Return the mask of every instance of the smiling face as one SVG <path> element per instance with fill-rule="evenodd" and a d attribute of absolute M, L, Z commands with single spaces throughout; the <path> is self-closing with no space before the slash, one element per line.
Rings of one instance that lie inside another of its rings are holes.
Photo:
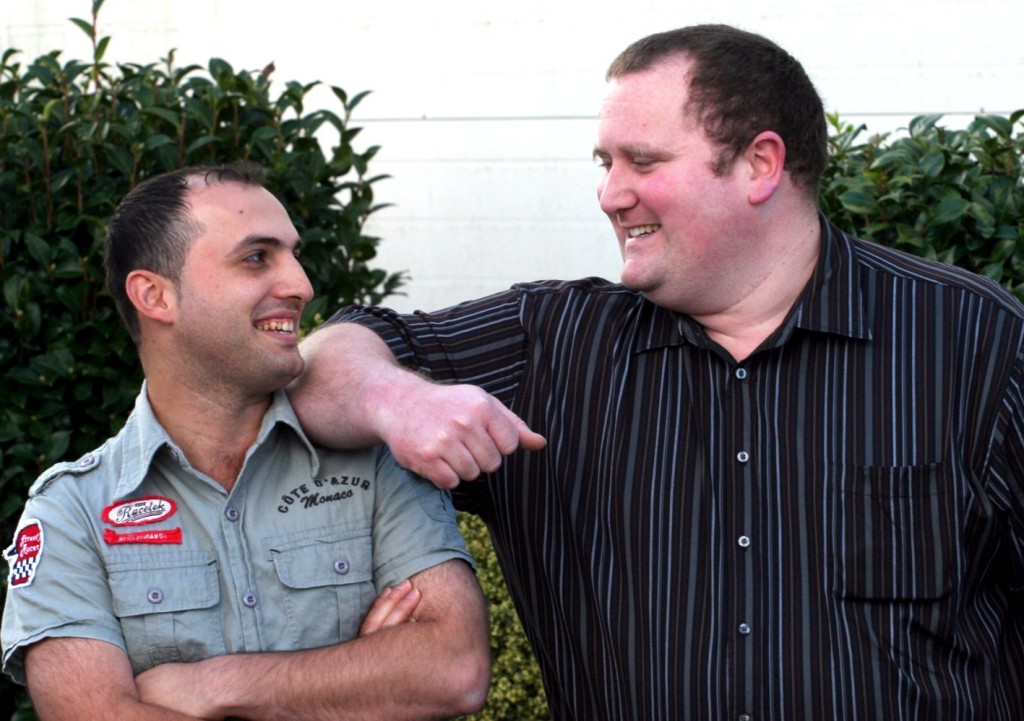
<path fill-rule="evenodd" d="M 601 111 L 595 155 L 603 170 L 597 191 L 602 211 L 608 216 L 618 239 L 623 260 L 622 281 L 625 286 L 638 291 L 657 304 L 693 315 L 717 314 L 735 303 L 744 294 L 743 258 L 750 253 L 747 232 L 750 208 L 742 157 L 719 175 L 714 168 L 721 151 L 706 135 L 702 127 L 685 114 L 689 60 L 683 56 L 674 56 L 658 62 L 649 69 L 614 78 Z"/>
<path fill-rule="evenodd" d="M 298 328 L 303 307 L 313 296 L 311 285 L 297 258 L 301 241 L 283 206 L 264 188 L 228 182 L 208 185 L 198 182 L 188 191 L 190 214 L 203 231 L 190 242 L 177 291 L 178 298 L 174 344 L 178 356 L 187 367 L 182 371 L 197 382 L 223 385 L 262 395 L 282 387 L 303 371 L 303 361 L 298 350 Z"/>

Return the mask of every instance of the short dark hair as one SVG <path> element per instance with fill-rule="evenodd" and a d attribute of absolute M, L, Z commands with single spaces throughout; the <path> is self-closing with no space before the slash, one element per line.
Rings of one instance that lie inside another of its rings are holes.
<path fill-rule="evenodd" d="M 212 166 L 191 166 L 149 178 L 136 186 L 120 201 L 108 225 L 105 240 L 105 267 L 107 287 L 134 341 L 139 343 L 140 329 L 138 315 L 127 295 L 125 287 L 126 278 L 132 271 L 141 269 L 151 271 L 169 279 L 177 287 L 191 240 L 203 230 L 190 214 L 187 196 L 192 180 L 198 178 L 208 185 L 230 183 L 263 187 L 266 179 L 265 169 L 253 163 L 241 162 L 228 165 Z"/>
<path fill-rule="evenodd" d="M 679 55 L 691 59 L 687 107 L 682 110 L 701 124 L 708 137 L 724 148 L 714 169 L 723 174 L 759 133 L 770 130 L 779 134 L 786 146 L 785 168 L 797 184 L 816 197 L 819 182 L 827 162 L 827 126 L 822 101 L 800 63 L 779 46 L 762 36 L 725 25 L 696 25 L 648 36 L 630 45 L 613 61 L 606 75 L 608 80 L 648 69 L 664 59 Z"/>

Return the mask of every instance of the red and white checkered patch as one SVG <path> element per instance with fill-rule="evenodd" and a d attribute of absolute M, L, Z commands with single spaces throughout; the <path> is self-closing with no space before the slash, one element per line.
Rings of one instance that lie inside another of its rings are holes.
<path fill-rule="evenodd" d="M 3 551 L 10 566 L 10 572 L 8 578 L 8 584 L 10 588 L 26 587 L 32 584 L 43 550 L 43 543 L 44 537 L 42 523 L 36 519 L 24 519 L 15 534 L 14 543 Z"/>

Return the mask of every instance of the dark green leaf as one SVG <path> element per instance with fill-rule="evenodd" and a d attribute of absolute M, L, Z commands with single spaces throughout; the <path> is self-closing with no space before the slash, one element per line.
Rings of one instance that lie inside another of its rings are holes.
<path fill-rule="evenodd" d="M 935 114 L 914 117 L 911 121 L 909 127 L 910 134 L 915 137 L 926 134 L 932 130 L 941 118 L 941 115 Z"/>
<path fill-rule="evenodd" d="M 173 126 L 176 131 L 178 129 L 181 116 L 180 112 L 162 107 L 150 106 L 142 108 L 142 113 L 160 118 Z"/>
<path fill-rule="evenodd" d="M 845 209 L 853 213 L 863 215 L 870 215 L 878 212 L 878 206 L 874 197 L 864 191 L 858 190 L 851 190 L 844 193 L 840 196 L 840 202 Z"/>
<path fill-rule="evenodd" d="M 970 203 L 962 198 L 958 197 L 949 197 L 942 200 L 937 207 L 935 213 L 934 222 L 939 223 L 946 223 L 959 220 L 970 207 Z"/>
<path fill-rule="evenodd" d="M 52 262 L 52 253 L 48 244 L 40 237 L 34 233 L 25 231 L 24 238 L 29 255 L 41 266 L 45 268 Z"/>
<path fill-rule="evenodd" d="M 107 48 L 111 38 L 107 36 L 102 38 L 98 41 L 94 55 L 94 60 L 97 62 L 101 61 L 105 54 Z"/>
<path fill-rule="evenodd" d="M 941 151 L 936 150 L 928 153 L 920 160 L 920 169 L 927 177 L 934 178 L 938 177 L 945 166 L 945 158 Z"/>
<path fill-rule="evenodd" d="M 998 136 L 1005 138 L 1011 137 L 1013 124 L 1010 119 L 1002 116 L 990 115 L 981 115 L 976 118 L 975 122 L 978 126 L 989 128 Z"/>
<path fill-rule="evenodd" d="M 204 135 L 191 142 L 186 149 L 186 156 L 193 154 L 196 151 L 208 145 L 222 142 L 220 138 L 214 135 Z"/>
<path fill-rule="evenodd" d="M 93 36 L 93 27 L 91 23 L 85 20 L 77 18 L 69 18 L 70 21 L 78 27 L 91 39 Z"/>

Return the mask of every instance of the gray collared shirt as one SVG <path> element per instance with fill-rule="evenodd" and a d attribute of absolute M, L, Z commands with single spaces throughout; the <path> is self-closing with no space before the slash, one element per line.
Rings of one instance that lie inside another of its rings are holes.
<path fill-rule="evenodd" d="M 401 469 L 384 447 L 344 453 L 314 447 L 301 430 L 284 392 L 277 393 L 231 493 L 193 468 L 154 417 L 144 387 L 122 432 L 82 459 L 52 467 L 33 485 L 13 544 L 4 552 L 11 567 L 2 631 L 4 671 L 23 683 L 24 647 L 49 636 L 82 637 L 110 642 L 127 650 L 135 674 L 163 662 L 189 662 L 227 653 L 295 650 L 335 644 L 355 637 L 363 617 L 380 590 L 451 558 L 472 562 L 457 528 L 449 495 Z"/>

